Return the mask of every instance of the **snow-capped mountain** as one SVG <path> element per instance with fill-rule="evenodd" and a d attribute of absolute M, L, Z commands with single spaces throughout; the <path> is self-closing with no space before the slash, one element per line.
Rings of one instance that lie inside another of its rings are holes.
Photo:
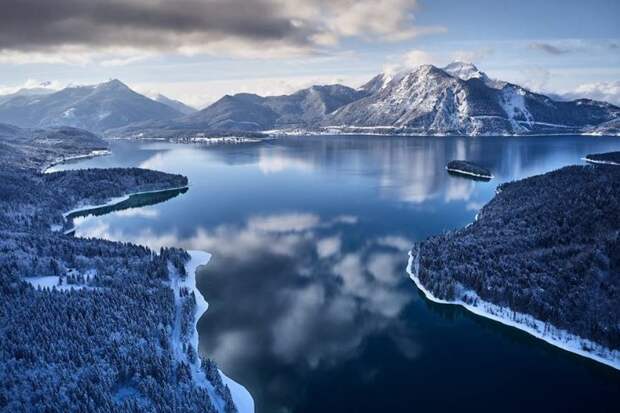
<path fill-rule="evenodd" d="M 252 94 L 227 95 L 203 110 L 170 122 L 161 122 L 129 126 L 127 131 L 119 130 L 114 133 L 137 135 L 140 128 L 148 126 L 150 134 L 157 133 L 157 128 L 162 128 L 169 132 L 173 130 L 239 131 L 293 130 L 297 133 L 305 130 L 334 132 L 403 134 L 507 135 L 575 133 L 599 133 L 598 125 L 615 125 L 614 120 L 620 118 L 620 109 L 610 104 L 584 99 L 568 102 L 557 101 L 510 83 L 492 79 L 472 64 L 456 62 L 442 68 L 426 65 L 411 70 L 377 75 L 357 90 L 340 85 L 314 86 L 289 95 L 265 97 Z"/>
<path fill-rule="evenodd" d="M 159 96 L 158 102 L 136 93 L 117 80 L 93 86 L 71 87 L 51 94 L 15 97 L 0 102 L 0 121 L 26 127 L 42 127 L 64 125 L 79 127 L 111 136 L 169 136 L 221 132 L 258 132 L 276 129 L 298 133 L 305 131 L 366 133 L 447 135 L 603 134 L 618 131 L 620 108 L 608 103 L 586 99 L 559 101 L 508 82 L 492 79 L 472 64 L 456 62 L 442 68 L 424 65 L 411 70 L 377 75 L 359 89 L 338 85 L 313 86 L 288 95 L 264 97 L 246 93 L 225 96 L 203 110 L 187 114 L 181 103 Z"/>
<path fill-rule="evenodd" d="M 167 105 L 155 101 L 135 92 L 118 80 L 111 80 L 101 84 L 89 86 L 68 87 L 54 93 L 16 96 L 0 102 L 0 121 L 23 127 L 71 126 L 85 129 L 95 132 L 99 132 L 112 128 L 120 127 L 131 123 L 149 120 L 167 120 L 179 117 L 181 113 Z"/>
<path fill-rule="evenodd" d="M 381 132 L 393 132 L 423 134 L 481 135 L 578 133 L 620 117 L 620 108 L 607 103 L 585 99 L 569 102 L 559 102 L 510 83 L 493 80 L 470 64 L 454 63 L 442 69 L 429 65 L 424 65 L 406 73 L 391 77 L 383 75 L 376 77 L 363 87 L 370 94 L 329 114 L 320 125 L 324 127 L 344 129 L 351 131 L 367 131 L 371 129 Z"/>

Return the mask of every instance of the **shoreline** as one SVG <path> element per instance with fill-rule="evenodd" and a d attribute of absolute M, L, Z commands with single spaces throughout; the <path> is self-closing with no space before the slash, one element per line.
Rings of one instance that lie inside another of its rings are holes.
<path fill-rule="evenodd" d="M 69 215 L 81 212 L 114 206 L 123 202 L 129 199 L 133 196 L 139 195 L 152 194 L 177 190 L 189 189 L 189 184 L 184 186 L 161 189 L 156 190 L 142 191 L 130 193 L 122 196 L 112 198 L 107 202 L 102 204 L 81 206 L 71 210 L 63 213 L 63 218 L 67 218 Z"/>
<path fill-rule="evenodd" d="M 191 258 L 185 265 L 187 276 L 182 282 L 177 283 L 176 287 L 185 286 L 195 294 L 196 304 L 191 342 L 197 356 L 197 362 L 193 367 L 193 377 L 200 376 L 198 380 L 208 382 L 201 369 L 201 360 L 199 350 L 199 335 L 197 329 L 198 322 L 208 308 L 208 303 L 196 285 L 196 271 L 198 267 L 205 265 L 210 261 L 211 254 L 197 250 L 186 250 Z M 238 413 L 255 413 L 253 397 L 244 386 L 225 375 L 223 371 L 217 369 L 224 384 L 228 386 L 232 398 Z M 189 184 L 184 186 L 145 191 L 135 192 L 112 198 L 101 204 L 80 206 L 61 214 L 66 223 L 68 215 L 117 205 L 137 195 L 151 194 L 185 189 L 189 189 Z M 42 173 L 48 173 L 47 170 L 53 166 L 71 160 L 84 159 L 112 154 L 108 149 L 104 151 L 93 151 L 88 154 L 74 156 L 54 162 L 43 169 Z M 64 231 L 65 235 L 75 231 L 76 227 L 74 226 Z M 214 393 L 210 391 L 214 402 Z M 175 287 L 170 285 L 174 292 Z"/>
<path fill-rule="evenodd" d="M 450 168 L 446 166 L 446 170 L 449 172 L 471 176 L 486 179 L 492 179 L 495 177 L 491 174 L 492 175 L 484 175 L 478 174 L 471 172 L 458 169 Z"/>
<path fill-rule="evenodd" d="M 200 370 L 201 359 L 199 351 L 199 334 L 197 328 L 198 322 L 202 316 L 208 309 L 208 303 L 196 285 L 196 273 L 198 268 L 208 264 L 212 255 L 206 252 L 198 250 L 186 250 L 191 257 L 189 262 L 185 264 L 187 275 L 185 279 L 181 284 L 193 292 L 196 298 L 196 307 L 194 317 L 194 322 L 191 340 L 191 344 L 194 348 L 197 358 L 197 365 Z M 219 369 L 218 370 L 221 378 L 224 384 L 228 386 L 234 403 L 238 413 L 254 413 L 254 402 L 252 396 L 246 388 L 226 375 Z"/>
<path fill-rule="evenodd" d="M 41 171 L 43 174 L 52 173 L 54 172 L 48 170 L 52 167 L 63 163 L 76 160 L 85 159 L 101 156 L 107 156 L 112 154 L 111 150 L 107 149 L 102 149 L 98 150 L 93 150 L 87 154 L 75 155 L 67 157 L 59 158 L 53 161 L 42 169 Z"/>
<path fill-rule="evenodd" d="M 620 163 L 612 161 L 608 161 L 602 160 L 591 159 L 586 156 L 587 157 L 580 158 L 584 161 L 588 163 L 595 164 L 600 164 L 609 165 L 620 166 Z"/>
<path fill-rule="evenodd" d="M 437 298 L 423 286 L 417 276 L 419 264 L 419 256 L 414 257 L 413 250 L 411 250 L 406 271 L 416 286 L 424 295 L 430 301 L 440 304 L 458 305 L 477 315 L 500 323 L 504 325 L 516 328 L 550 344 L 561 349 L 606 365 L 620 371 L 620 351 L 609 349 L 591 341 L 555 327 L 524 313 L 519 313 L 478 298 L 479 304 L 474 306 L 459 300 L 449 301 Z M 507 314 L 512 314 L 514 319 L 507 318 Z M 584 350 L 584 347 L 591 349 L 591 351 Z"/>
<path fill-rule="evenodd" d="M 488 137 L 543 137 L 572 136 L 595 137 L 606 136 L 615 137 L 620 136 L 620 134 L 593 134 L 589 132 L 561 133 L 544 133 L 522 134 L 479 134 L 475 135 L 471 134 L 428 133 L 400 132 L 383 133 L 381 132 L 367 132 L 373 130 L 370 128 L 352 132 L 334 129 L 318 131 L 319 130 L 292 130 L 280 129 L 259 131 L 275 138 L 285 137 L 322 136 L 367 136 L 390 137 L 463 137 L 467 138 Z"/>

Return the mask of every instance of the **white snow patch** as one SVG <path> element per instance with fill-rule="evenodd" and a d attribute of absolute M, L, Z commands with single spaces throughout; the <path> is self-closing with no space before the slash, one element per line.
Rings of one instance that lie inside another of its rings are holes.
<path fill-rule="evenodd" d="M 65 281 L 61 286 L 59 283 L 60 276 L 37 276 L 33 277 L 26 277 L 22 278 L 22 280 L 31 284 L 35 288 L 47 289 L 51 289 L 55 288 L 62 291 L 72 290 L 87 289 L 91 290 L 97 288 L 82 284 L 67 284 Z"/>
<path fill-rule="evenodd" d="M 251 395 L 247 389 L 238 383 L 227 376 L 220 370 L 219 371 L 220 375 L 224 384 L 228 386 L 234 403 L 239 413 L 253 413 L 255 410 L 254 401 Z"/>
<path fill-rule="evenodd" d="M 513 87 L 507 87 L 502 90 L 500 99 L 500 103 L 506 114 L 513 128 L 513 133 L 520 131 L 525 131 L 530 130 L 522 125 L 522 122 L 531 127 L 534 121 L 534 118 L 529 111 L 526 106 L 524 97 L 525 93 L 524 89 Z"/>
<path fill-rule="evenodd" d="M 67 118 L 71 118 L 75 117 L 75 108 L 72 107 L 64 111 L 61 115 L 62 117 Z"/>
<path fill-rule="evenodd" d="M 419 269 L 419 248 L 414 255 L 413 251 L 409 251 L 409 259 L 406 271 L 417 287 L 425 296 L 428 300 L 438 303 L 459 305 L 477 315 L 488 318 L 506 325 L 517 328 L 561 349 L 586 357 L 620 370 L 620 351 L 607 348 L 590 340 L 578 336 L 537 319 L 528 314 L 516 312 L 511 310 L 480 299 L 474 291 L 465 291 L 462 296 L 477 300 L 475 305 L 469 304 L 459 299 L 450 301 L 437 298 L 422 285 L 418 277 Z"/>

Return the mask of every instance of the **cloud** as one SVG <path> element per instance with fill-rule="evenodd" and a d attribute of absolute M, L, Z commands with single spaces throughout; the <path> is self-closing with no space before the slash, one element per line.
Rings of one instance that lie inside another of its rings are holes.
<path fill-rule="evenodd" d="M 371 255 L 368 261 L 368 270 L 377 281 L 392 285 L 396 285 L 402 278 L 402 271 L 397 271 L 402 269 L 398 267 L 402 260 L 400 256 L 393 253 L 376 253 Z"/>
<path fill-rule="evenodd" d="M 316 245 L 317 247 L 317 253 L 320 258 L 326 258 L 340 253 L 341 245 L 341 240 L 340 236 L 333 236 L 318 240 Z"/>
<path fill-rule="evenodd" d="M 241 225 L 220 225 L 213 229 L 197 228 L 194 234 L 180 236 L 176 231 L 159 233 L 146 229 L 138 229 L 136 234 L 126 225 L 113 230 L 99 218 L 84 218 L 77 222 L 79 236 L 95 236 L 144 244 L 156 249 L 163 245 L 205 250 L 213 253 L 213 258 L 204 269 L 213 289 L 212 306 L 203 321 L 219 325 L 218 334 L 214 335 L 209 327 L 201 331 L 201 350 L 215 359 L 233 374 L 240 368 L 255 368 L 267 358 L 272 365 L 295 363 L 299 366 L 317 367 L 320 363 L 335 363 L 355 355 L 366 338 L 380 332 L 390 335 L 408 358 L 418 354 L 414 333 L 409 329 L 403 330 L 399 314 L 417 296 L 401 285 L 411 286 L 405 271 L 406 261 L 405 244 L 411 243 L 395 234 L 386 234 L 381 238 L 371 238 L 355 249 L 342 243 L 341 224 L 355 225 L 357 218 L 344 216 L 323 219 L 307 212 L 291 212 L 251 218 Z"/>
<path fill-rule="evenodd" d="M 404 237 L 400 236 L 395 236 L 386 236 L 378 239 L 377 242 L 380 245 L 390 247 L 402 251 L 409 251 L 413 245 L 412 241 Z"/>
<path fill-rule="evenodd" d="M 540 91 L 547 89 L 547 85 L 551 79 L 551 72 L 547 69 L 543 67 L 537 66 L 528 66 L 521 69 L 518 76 L 517 83 L 531 90 Z"/>
<path fill-rule="evenodd" d="M 14 93 L 22 89 L 45 89 L 51 92 L 58 90 L 64 86 L 64 85 L 57 81 L 42 81 L 34 79 L 27 79 L 26 81 L 20 84 L 11 86 L 7 85 L 0 85 L 0 95 L 6 95 Z"/>
<path fill-rule="evenodd" d="M 252 231 L 277 232 L 299 232 L 314 228 L 319 225 L 320 219 L 317 215 L 308 213 L 290 213 L 287 214 L 260 216 L 251 217 L 248 222 L 248 228 Z"/>
<path fill-rule="evenodd" d="M 613 81 L 609 82 L 597 82 L 581 84 L 572 91 L 559 94 L 563 99 L 572 100 L 582 98 L 588 98 L 608 102 L 620 106 L 620 81 Z"/>
<path fill-rule="evenodd" d="M 489 47 L 482 48 L 471 50 L 457 50 L 451 54 L 451 60 L 456 61 L 461 61 L 465 62 L 476 63 L 476 64 L 494 54 L 495 50 Z"/>
<path fill-rule="evenodd" d="M 415 49 L 406 53 L 403 57 L 404 65 L 407 67 L 414 67 L 426 64 L 438 64 L 440 60 L 437 56 L 423 50 Z"/>
<path fill-rule="evenodd" d="M 445 31 L 443 27 L 425 27 L 414 24 L 415 0 L 174 0 L 54 0 L 4 0 L 0 20 L 0 60 L 18 62 L 38 60 L 68 63 L 80 63 L 104 54 L 109 65 L 124 64 L 134 56 L 171 52 L 191 55 L 202 53 L 220 53 L 245 57 L 271 57 L 321 53 L 320 48 L 337 45 L 344 38 L 360 37 L 369 40 L 398 41 L 426 34 Z"/>
<path fill-rule="evenodd" d="M 541 51 L 547 54 L 554 55 L 561 55 L 569 53 L 572 51 L 571 49 L 554 45 L 549 43 L 539 42 L 534 42 L 527 45 L 531 49 Z"/>
<path fill-rule="evenodd" d="M 283 149 L 275 150 L 267 150 L 263 148 L 259 152 L 259 156 L 258 167 L 263 174 L 279 173 L 285 171 L 297 170 L 300 171 L 310 171 L 314 169 L 314 165 L 310 162 L 304 159 L 288 157 L 285 154 Z"/>

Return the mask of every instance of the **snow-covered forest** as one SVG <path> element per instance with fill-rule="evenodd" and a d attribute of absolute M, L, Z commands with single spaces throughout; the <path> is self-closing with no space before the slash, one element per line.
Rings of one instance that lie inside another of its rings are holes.
<path fill-rule="evenodd" d="M 603 164 L 620 165 L 620 150 L 615 152 L 611 152 L 596 154 L 591 154 L 587 155 L 584 159 L 591 163 L 599 164 Z"/>
<path fill-rule="evenodd" d="M 85 204 L 93 205 L 128 193 L 187 186 L 187 177 L 140 169 L 118 169 L 71 171 L 45 174 L 41 171 L 58 159 L 86 154 L 106 147 L 105 142 L 87 132 L 69 128 L 49 130 L 26 130 L 0 124 L 0 306 L 0 410 L 14 412 L 128 412 L 135 411 L 184 412 L 228 412 L 236 410 L 227 387 L 222 383 L 213 361 L 203 360 L 203 368 L 211 386 L 198 385 L 189 373 L 188 361 L 197 360 L 196 349 L 191 345 L 187 331 L 194 322 L 195 297 L 186 290 L 176 299 L 170 285 L 172 277 L 186 277 L 185 263 L 189 260 L 188 252 L 172 248 L 154 252 L 142 246 L 95 239 L 79 239 L 51 229 L 71 226 L 62 215 L 67 211 Z M 26 278 L 58 275 L 59 283 L 86 288 L 34 288 Z M 180 343 L 188 355 L 181 359 L 173 353 L 172 333 L 178 322 L 184 332 Z M 181 302 L 180 320 L 175 320 L 177 300 Z"/>
<path fill-rule="evenodd" d="M 481 210 L 476 221 L 464 229 L 429 238 L 419 244 L 419 265 L 417 277 L 423 286 L 439 299 L 450 301 L 472 299 L 468 291 L 473 291 L 482 300 L 525 314 L 581 337 L 589 339 L 612 350 L 620 349 L 620 188 L 620 170 L 617 166 L 597 165 L 593 166 L 571 166 L 552 172 L 499 186 L 495 198 Z"/>

